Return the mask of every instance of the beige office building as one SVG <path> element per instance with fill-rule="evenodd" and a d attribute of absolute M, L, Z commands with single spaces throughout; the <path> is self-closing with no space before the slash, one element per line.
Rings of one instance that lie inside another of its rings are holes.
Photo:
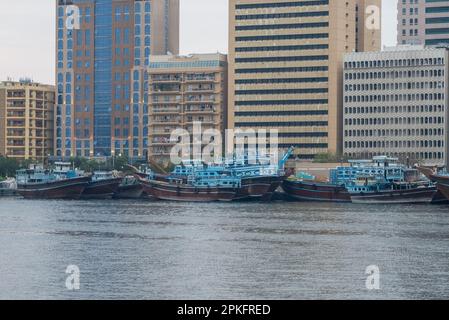
<path fill-rule="evenodd" d="M 53 122 L 55 98 L 55 87 L 51 86 L 34 83 L 28 80 L 18 82 L 8 81 L 0 82 L 0 156 L 5 156 L 21 160 L 31 160 L 42 161 L 48 156 L 53 154 Z"/>
<path fill-rule="evenodd" d="M 187 56 L 177 56 L 167 55 L 150 57 L 150 64 L 148 69 L 149 79 L 149 150 L 148 154 L 151 160 L 167 165 L 170 161 L 170 154 L 173 147 L 178 142 L 170 139 L 173 131 L 177 129 L 184 129 L 192 134 L 194 122 L 201 122 L 201 130 L 216 129 L 224 134 L 227 112 L 227 102 L 226 98 L 227 88 L 227 56 L 222 54 L 195 54 Z"/>
<path fill-rule="evenodd" d="M 251 129 L 279 129 L 279 149 L 286 149 L 291 146 L 297 147 L 295 152 L 301 159 L 312 159 L 319 153 L 341 153 L 342 120 L 342 76 L 343 54 L 355 51 L 377 51 L 381 46 L 380 16 L 381 0 L 364 1 L 360 0 L 277 1 L 271 0 L 230 0 L 229 59 L 229 102 L 228 115 L 230 128 Z"/>
<path fill-rule="evenodd" d="M 421 45 L 432 46 L 449 45 L 449 1 L 445 0 L 398 0 L 398 44 Z"/>
<path fill-rule="evenodd" d="M 402 46 L 385 49 L 381 52 L 353 53 L 346 55 L 344 63 L 344 156 L 355 159 L 368 158 L 379 155 L 387 155 L 397 157 L 405 163 L 408 157 L 411 163 L 420 163 L 426 165 L 448 165 L 448 126 L 447 122 L 448 104 L 448 75 L 449 57 L 447 49 L 433 48 L 424 49 L 423 46 Z"/>

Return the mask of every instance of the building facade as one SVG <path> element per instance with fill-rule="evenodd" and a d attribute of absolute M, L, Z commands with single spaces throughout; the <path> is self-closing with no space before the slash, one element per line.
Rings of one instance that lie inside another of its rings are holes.
<path fill-rule="evenodd" d="M 57 0 L 56 11 L 56 54 L 57 102 L 55 124 L 56 131 L 55 144 L 55 156 L 60 157 L 80 156 L 87 157 L 106 157 L 121 153 L 136 158 L 145 158 L 148 146 L 148 90 L 146 68 L 148 67 L 150 54 L 178 53 L 179 47 L 179 0 Z"/>
<path fill-rule="evenodd" d="M 303 159 L 312 159 L 319 153 L 341 153 L 342 117 L 342 62 L 344 53 L 356 51 L 377 51 L 381 48 L 380 33 L 380 20 L 381 0 L 350 0 L 346 1 L 334 0 L 303 1 L 245 0 L 231 0 L 230 3 L 228 113 L 229 127 L 241 129 L 277 129 L 279 133 L 279 149 L 286 149 L 292 146 L 296 147 L 296 155 Z"/>
<path fill-rule="evenodd" d="M 53 154 L 53 123 L 55 99 L 55 87 L 31 82 L 28 80 L 17 82 L 10 81 L 0 82 L 0 156 L 4 156 L 21 160 L 30 160 L 43 162 L 46 157 Z"/>
<path fill-rule="evenodd" d="M 344 63 L 344 155 L 349 158 L 370 158 L 376 155 L 388 155 L 397 157 L 405 162 L 407 158 L 412 161 L 427 165 L 448 165 L 448 148 L 447 144 L 448 134 L 448 50 L 444 48 L 431 48 L 425 49 L 421 46 L 401 46 L 394 48 L 387 48 L 384 52 L 354 53 L 346 55 Z"/>
<path fill-rule="evenodd" d="M 441 0 L 398 0 L 398 44 L 422 45 L 431 46 L 445 44 L 449 44 L 449 1 Z"/>
<path fill-rule="evenodd" d="M 202 132 L 209 129 L 216 129 L 224 136 L 226 124 L 227 108 L 227 56 L 222 54 L 194 54 L 187 56 L 177 56 L 167 55 L 150 57 L 150 65 L 148 69 L 149 77 L 149 140 L 149 156 L 151 160 L 165 165 L 170 162 L 170 154 L 173 147 L 178 141 L 171 141 L 171 134 L 177 129 L 184 129 L 193 134 L 193 126 L 195 122 L 200 123 Z"/>

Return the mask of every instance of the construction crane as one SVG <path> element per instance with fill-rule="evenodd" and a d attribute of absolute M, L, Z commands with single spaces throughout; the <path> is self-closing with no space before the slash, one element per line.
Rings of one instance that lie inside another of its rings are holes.
<path fill-rule="evenodd" d="M 283 169 L 286 163 L 293 153 L 294 152 L 294 148 L 292 145 L 280 160 L 278 165 L 280 169 Z"/>

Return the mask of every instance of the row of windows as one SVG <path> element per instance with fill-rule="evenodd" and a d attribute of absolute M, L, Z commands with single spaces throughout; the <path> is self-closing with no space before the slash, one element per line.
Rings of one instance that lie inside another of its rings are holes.
<path fill-rule="evenodd" d="M 298 132 L 294 133 L 278 133 L 278 137 L 281 138 L 319 138 L 328 137 L 328 133 L 326 132 Z"/>
<path fill-rule="evenodd" d="M 114 130 L 114 137 L 117 137 L 128 138 L 129 134 L 129 130 L 125 128 L 125 129 L 122 130 L 118 128 L 117 128 L 115 129 Z M 144 136 L 148 136 L 148 127 L 144 127 L 143 130 L 142 135 Z M 134 128 L 133 134 L 136 138 L 139 134 L 139 132 L 138 128 Z M 145 141 L 148 139 L 144 138 L 144 142 Z M 134 147 L 139 147 L 135 145 L 134 145 Z"/>
<path fill-rule="evenodd" d="M 394 149 L 403 148 L 442 148 L 435 146 L 430 147 L 428 143 L 422 143 L 422 145 L 417 143 L 414 144 L 408 141 L 371 141 L 367 142 L 361 141 L 355 142 L 345 142 L 343 146 L 347 149 L 380 148 L 396 148 Z M 437 154 L 438 153 L 430 153 L 432 156 L 427 159 L 432 159 L 433 156 Z M 442 152 L 438 152 L 440 159 L 442 156 Z M 428 154 L 427 152 L 424 154 Z"/>
<path fill-rule="evenodd" d="M 410 29 L 409 32 L 409 36 L 418 36 L 418 29 Z M 406 31 L 408 30 L 403 29 L 402 32 L 402 36 L 406 36 L 407 35 Z"/>
<path fill-rule="evenodd" d="M 412 25 L 418 26 L 419 22 L 418 18 L 413 18 L 409 19 L 409 25 L 414 26 Z M 406 26 L 407 24 L 407 19 L 402 19 L 402 26 Z"/>
<path fill-rule="evenodd" d="M 327 11 L 306 11 L 304 12 L 294 12 L 284 13 L 260 14 L 240 15 L 236 15 L 236 20 L 251 20 L 272 19 L 293 18 L 314 17 L 318 17 L 329 16 L 329 12 Z"/>
<path fill-rule="evenodd" d="M 328 88 L 308 88 L 306 89 L 275 89 L 267 90 L 269 89 L 261 90 L 236 90 L 235 93 L 237 95 L 272 95 L 279 94 L 277 95 L 286 94 L 313 94 L 328 93 Z"/>
<path fill-rule="evenodd" d="M 413 8 L 409 8 L 409 15 L 414 16 L 418 16 L 419 12 L 419 8 L 415 7 Z M 403 8 L 402 10 L 402 14 L 403 16 L 407 15 L 407 8 Z"/>
<path fill-rule="evenodd" d="M 425 21 L 426 24 L 438 24 L 449 23 L 449 17 L 436 17 L 434 18 L 426 18 Z"/>
<path fill-rule="evenodd" d="M 270 105 L 268 106 L 275 105 L 307 105 L 322 104 L 326 104 L 328 103 L 328 99 L 305 99 L 303 100 L 263 100 L 243 101 L 239 101 L 235 102 L 236 106 L 251 106 Z"/>
<path fill-rule="evenodd" d="M 400 137 L 405 136 L 403 137 L 416 136 L 444 136 L 444 129 L 440 128 L 438 129 L 389 129 L 379 130 L 381 129 L 375 130 L 345 130 L 344 133 L 345 137 L 371 137 L 375 136 L 380 137 Z"/>
<path fill-rule="evenodd" d="M 411 113 L 426 112 L 444 112 L 444 105 L 426 105 L 416 106 L 386 106 L 378 107 L 374 106 L 368 107 L 345 107 L 344 111 L 346 115 L 347 114 L 370 114 L 383 113 L 381 114 L 388 113 L 400 113 L 407 112 Z"/>
<path fill-rule="evenodd" d="M 286 56 L 282 57 L 276 56 L 268 57 L 246 58 L 236 58 L 235 61 L 237 63 L 247 63 L 268 62 L 280 62 L 301 61 L 323 61 L 328 60 L 329 56 L 327 55 L 307 55 L 305 56 Z"/>
<path fill-rule="evenodd" d="M 425 32 L 426 36 L 427 35 L 444 34 L 445 35 L 449 34 L 449 28 L 434 28 L 430 29 L 426 29 Z"/>
<path fill-rule="evenodd" d="M 76 153 L 75 153 L 77 157 L 82 157 L 80 156 L 88 157 L 93 156 L 91 155 L 96 153 L 91 151 L 88 147 L 85 148 L 88 148 L 84 150 L 78 149 L 77 148 Z M 58 157 L 62 157 L 63 155 L 68 158 L 68 157 L 72 157 L 73 155 L 70 149 L 66 149 L 64 153 L 63 150 L 59 149 L 55 152 Z M 130 150 L 128 149 L 128 145 L 125 145 L 122 151 L 119 146 L 115 151 L 115 154 L 119 154 L 130 155 Z M 133 157 L 140 159 L 142 159 L 140 155 L 139 150 L 134 149 L 132 153 Z M 95 155 L 100 156 L 99 152 Z M 144 150 L 145 154 L 146 150 Z M 138 147 L 133 147 L 136 148 Z"/>
<path fill-rule="evenodd" d="M 326 66 L 313 66 L 309 67 L 291 67 L 269 68 L 246 68 L 236 69 L 236 73 L 238 74 L 259 73 L 277 73 L 298 72 L 313 72 L 328 71 L 328 67 Z"/>
<path fill-rule="evenodd" d="M 420 70 L 399 71 L 379 72 L 350 72 L 352 73 L 346 72 L 345 75 L 345 80 L 374 79 L 395 79 L 410 78 L 413 82 L 416 78 L 433 77 L 441 77 L 445 75 L 444 69 L 432 69 L 428 70 L 424 70 L 418 71 Z"/>
<path fill-rule="evenodd" d="M 236 52 L 260 52 L 281 51 L 288 51 L 311 50 L 315 50 L 328 49 L 330 45 L 326 44 L 307 44 L 305 45 L 294 45 L 272 46 L 250 47 L 247 46 L 234 48 Z"/>
<path fill-rule="evenodd" d="M 345 69 L 356 68 L 358 69 L 363 68 L 370 68 L 383 67 L 381 68 L 390 67 L 403 67 L 418 66 L 441 65 L 444 63 L 444 58 L 420 58 L 398 59 L 379 60 L 361 61 L 355 61 L 345 62 L 344 65 Z"/>
<path fill-rule="evenodd" d="M 353 149 L 360 148 L 382 148 L 380 147 L 387 148 L 442 148 L 444 144 L 440 139 L 439 141 L 345 141 L 345 148 L 355 148 Z"/>
<path fill-rule="evenodd" d="M 267 41 L 286 40 L 290 40 L 313 39 L 326 39 L 330 36 L 329 35 L 328 33 L 316 33 L 312 34 L 297 34 L 275 35 L 253 36 L 240 36 L 236 37 L 236 41 L 238 42 L 247 41 Z"/>
<path fill-rule="evenodd" d="M 288 29 L 293 29 L 314 28 L 319 28 L 328 27 L 330 23 L 326 22 L 317 22 L 313 23 L 300 23 L 282 24 L 278 24 L 264 25 L 266 24 L 258 25 L 254 25 L 236 26 L 235 30 L 237 31 L 258 30 L 267 30 Z"/>
<path fill-rule="evenodd" d="M 441 45 L 445 45 L 449 44 L 449 39 L 447 38 L 445 39 L 427 39 L 425 42 L 426 45 L 428 46 Z"/>
<path fill-rule="evenodd" d="M 353 126 L 374 125 L 410 125 L 427 124 L 425 125 L 432 124 L 444 124 L 444 118 L 442 117 L 397 117 L 395 118 L 367 118 L 345 119 L 344 123 L 347 126 L 355 125 Z"/>
<path fill-rule="evenodd" d="M 328 77 L 315 77 L 313 78 L 284 78 L 262 79 L 245 79 L 235 80 L 235 84 L 270 84 L 291 83 L 315 83 L 328 82 Z"/>
<path fill-rule="evenodd" d="M 278 117 L 281 116 L 300 116 L 323 115 L 328 115 L 328 111 L 326 110 L 297 110 L 287 111 L 281 110 L 279 111 L 261 111 L 239 112 L 235 112 L 235 116 L 238 117 L 250 117 L 273 116 Z"/>
<path fill-rule="evenodd" d="M 271 8 L 297 7 L 312 6 L 327 5 L 329 4 L 329 0 L 313 0 L 309 1 L 300 1 L 278 2 L 263 3 L 243 4 L 236 4 L 236 10 L 254 9 Z"/>
<path fill-rule="evenodd" d="M 76 146 L 80 148 L 81 148 L 81 146 L 82 142 L 84 142 L 85 149 L 86 148 L 90 148 L 90 140 L 88 139 L 86 139 L 83 141 L 76 141 Z M 67 139 L 65 142 L 65 147 L 70 148 L 71 148 L 72 143 L 71 143 L 70 139 Z M 56 144 L 57 142 L 57 148 L 62 148 L 62 143 L 63 143 L 61 139 L 57 139 Z M 81 139 L 85 138 L 86 135 L 83 136 L 80 131 L 79 134 L 78 136 L 80 140 Z M 87 138 L 89 138 L 88 136 Z"/>
<path fill-rule="evenodd" d="M 294 144 L 280 144 L 279 143 L 278 148 L 283 149 L 287 149 L 291 147 L 298 149 L 326 149 L 328 148 L 328 144 L 326 143 L 302 143 L 296 144 L 292 143 Z M 305 155 L 304 156 L 300 156 L 304 159 L 313 159 L 314 157 L 314 155 L 309 156 Z"/>
<path fill-rule="evenodd" d="M 444 159 L 444 157 L 443 153 L 439 152 L 419 152 L 415 153 L 411 152 L 403 153 L 391 152 L 393 153 L 387 152 L 383 152 L 382 155 L 387 154 L 385 155 L 404 159 L 405 160 L 406 158 L 419 160 L 438 159 Z M 362 158 L 366 159 L 367 158 L 372 158 L 377 155 L 380 155 L 376 153 L 357 153 L 345 152 L 345 156 L 349 158 L 359 159 Z"/>
<path fill-rule="evenodd" d="M 377 84 L 373 83 L 349 84 L 345 84 L 344 88 L 346 92 L 359 91 L 368 91 L 366 90 L 374 91 L 397 90 L 404 90 L 427 89 L 444 89 L 445 85 L 444 81 L 428 81 L 424 82 L 412 82 L 390 83 L 381 83 Z"/>
<path fill-rule="evenodd" d="M 410 102 L 423 101 L 429 101 L 444 100 L 445 98 L 444 94 L 440 93 L 430 94 L 414 94 L 378 95 L 369 95 L 349 96 L 345 96 L 345 103 L 358 102 L 386 102 L 393 101 L 391 102 L 406 101 Z"/>
<path fill-rule="evenodd" d="M 252 127 L 257 128 L 282 127 L 308 127 L 312 126 L 319 127 L 327 127 L 329 122 L 325 121 L 290 121 L 288 122 L 236 122 L 235 125 L 238 129 L 239 128 L 245 127 L 250 128 Z"/>

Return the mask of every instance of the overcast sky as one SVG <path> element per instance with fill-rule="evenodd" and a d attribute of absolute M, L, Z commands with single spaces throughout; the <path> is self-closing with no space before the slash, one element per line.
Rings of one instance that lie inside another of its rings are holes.
<path fill-rule="evenodd" d="M 0 81 L 5 80 L 8 76 L 16 80 L 22 77 L 28 77 L 36 81 L 50 84 L 54 83 L 54 29 L 55 9 L 54 0 L 0 0 Z M 227 52 L 228 0 L 181 0 L 181 54 L 207 52 Z M 383 0 L 383 39 L 384 45 L 396 45 L 396 28 L 397 0 Z"/>

